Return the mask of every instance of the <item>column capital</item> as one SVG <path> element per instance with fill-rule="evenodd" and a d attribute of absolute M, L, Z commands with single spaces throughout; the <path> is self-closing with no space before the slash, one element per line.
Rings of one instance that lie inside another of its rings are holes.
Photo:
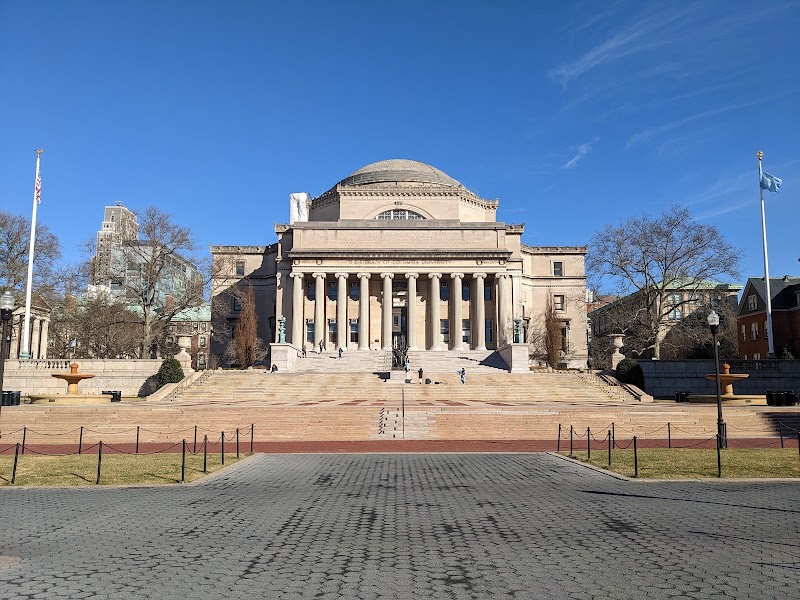
<path fill-rule="evenodd" d="M 512 277 L 510 273 L 498 273 L 494 275 L 496 276 L 495 277 L 503 279 Z"/>
<path fill-rule="evenodd" d="M 296 272 L 292 271 L 294 272 L 289 273 L 290 277 L 295 278 L 303 278 L 305 277 L 305 273 L 300 272 Z"/>
<path fill-rule="evenodd" d="M 441 273 L 428 273 L 428 277 L 429 279 L 433 279 L 436 278 L 441 279 L 442 275 Z"/>
<path fill-rule="evenodd" d="M 457 279 L 455 278 L 462 279 L 464 278 L 464 273 L 451 273 L 450 275 L 451 279 Z"/>
<path fill-rule="evenodd" d="M 417 278 L 419 278 L 419 273 L 405 273 L 404 276 L 405 277 L 408 279 Z"/>
<path fill-rule="evenodd" d="M 370 279 L 371 275 L 370 273 L 357 273 L 357 277 L 360 279 Z"/>
<path fill-rule="evenodd" d="M 316 278 L 314 279 L 318 279 L 322 278 L 322 279 L 326 278 L 327 273 L 312 273 L 312 277 Z"/>
<path fill-rule="evenodd" d="M 335 273 L 334 276 L 338 279 L 342 279 L 342 278 L 346 279 L 350 276 L 349 275 L 348 273 Z"/>
<path fill-rule="evenodd" d="M 380 273 L 380 277 L 384 279 L 393 279 L 394 275 L 394 273 Z"/>
<path fill-rule="evenodd" d="M 484 279 L 488 276 L 487 275 L 486 273 L 473 273 L 472 276 L 473 278 L 478 279 Z"/>

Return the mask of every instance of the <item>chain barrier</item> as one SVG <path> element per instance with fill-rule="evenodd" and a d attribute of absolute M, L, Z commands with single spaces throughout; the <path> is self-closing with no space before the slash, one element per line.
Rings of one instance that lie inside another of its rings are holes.
<path fill-rule="evenodd" d="M 704 439 L 692 444 L 685 445 L 679 446 L 675 445 L 674 440 L 673 442 L 672 449 L 682 449 L 693 448 L 701 445 L 713 440 L 716 440 L 716 435 L 712 436 L 712 437 Z"/>
<path fill-rule="evenodd" d="M 25 454 L 30 453 L 42 456 L 53 456 L 60 457 L 77 455 L 84 454 L 88 451 L 93 449 L 99 447 L 100 442 L 89 446 L 82 447 L 81 453 L 77 451 L 68 453 L 57 453 L 41 452 L 34 450 L 30 447 L 26 447 Z"/>

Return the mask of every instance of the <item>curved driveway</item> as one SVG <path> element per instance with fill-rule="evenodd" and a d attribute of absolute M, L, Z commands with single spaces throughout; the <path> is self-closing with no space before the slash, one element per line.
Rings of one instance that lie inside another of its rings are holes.
<path fill-rule="evenodd" d="M 45 489 L 0 489 L 0 598 L 478 598 L 752 598 L 800 598 L 800 485 L 796 482 L 746 483 L 724 482 L 649 483 L 621 481 L 546 454 L 300 454 L 255 456 L 197 485 L 139 488 Z"/>

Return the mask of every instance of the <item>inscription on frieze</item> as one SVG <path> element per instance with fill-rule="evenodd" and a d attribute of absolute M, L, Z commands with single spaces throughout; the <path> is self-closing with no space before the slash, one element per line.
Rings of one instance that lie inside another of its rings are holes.
<path fill-rule="evenodd" d="M 402 230 L 385 230 L 305 231 L 301 248 L 340 248 L 344 249 L 355 248 L 408 248 L 496 248 L 498 239 L 493 231 L 431 230 L 422 230 L 404 229 Z"/>

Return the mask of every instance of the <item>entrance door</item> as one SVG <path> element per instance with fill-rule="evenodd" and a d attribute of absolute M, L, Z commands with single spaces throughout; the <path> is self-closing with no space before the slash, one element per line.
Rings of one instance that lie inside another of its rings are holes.
<path fill-rule="evenodd" d="M 407 307 L 393 307 L 392 312 L 392 348 L 405 348 L 407 345 Z"/>

